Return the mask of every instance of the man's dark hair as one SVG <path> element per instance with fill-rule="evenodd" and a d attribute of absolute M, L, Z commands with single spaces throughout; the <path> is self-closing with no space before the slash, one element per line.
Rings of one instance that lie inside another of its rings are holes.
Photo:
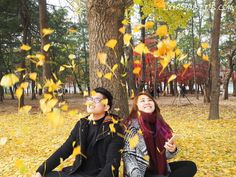
<path fill-rule="evenodd" d="M 102 87 L 97 87 L 95 90 L 95 92 L 100 93 L 106 98 L 108 99 L 108 105 L 110 106 L 110 110 L 112 108 L 112 104 L 113 98 L 112 94 L 106 89 Z"/>

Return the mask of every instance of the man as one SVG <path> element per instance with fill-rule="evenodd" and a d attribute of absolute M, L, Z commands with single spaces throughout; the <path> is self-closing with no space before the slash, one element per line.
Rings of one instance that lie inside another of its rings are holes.
<path fill-rule="evenodd" d="M 101 87 L 95 89 L 96 94 L 92 96 L 87 98 L 87 111 L 90 115 L 84 118 L 80 119 L 72 130 L 70 135 L 63 145 L 54 153 L 38 168 L 36 173 L 36 177 L 43 177 L 41 176 L 50 177 L 118 177 L 118 170 L 120 163 L 121 154 L 121 150 L 123 147 L 123 132 L 121 127 L 118 122 L 118 116 L 108 114 L 108 111 L 111 110 L 113 97 L 109 91 Z M 73 152 L 76 147 L 80 148 L 80 153 L 76 155 L 75 160 L 73 166 L 66 167 L 61 171 L 51 171 L 60 164 L 60 158 L 65 159 L 69 157 Z"/>

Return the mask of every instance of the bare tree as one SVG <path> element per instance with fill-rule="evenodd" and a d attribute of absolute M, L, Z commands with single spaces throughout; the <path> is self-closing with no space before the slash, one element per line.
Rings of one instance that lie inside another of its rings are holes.
<path fill-rule="evenodd" d="M 211 44 L 211 58 L 210 56 L 211 68 L 212 83 L 211 88 L 211 99 L 210 104 L 209 119 L 219 119 L 219 106 L 220 86 L 220 62 L 218 49 L 219 49 L 220 28 L 221 20 L 221 15 L 222 11 L 221 8 L 223 4 L 223 0 L 216 0 L 215 3 L 215 11 L 213 24 L 213 28 L 211 38 L 212 39 Z"/>

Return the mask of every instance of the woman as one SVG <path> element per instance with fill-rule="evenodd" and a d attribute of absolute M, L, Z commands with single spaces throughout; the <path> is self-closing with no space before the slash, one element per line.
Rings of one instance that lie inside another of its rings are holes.
<path fill-rule="evenodd" d="M 160 110 L 156 102 L 149 94 L 142 92 L 137 95 L 134 99 L 133 107 L 129 116 L 124 123 L 128 129 L 125 138 L 125 144 L 123 153 L 123 157 L 125 169 L 125 177 L 159 177 L 163 176 L 174 177 L 190 177 L 194 176 L 197 170 L 195 163 L 190 161 L 182 161 L 167 163 L 167 159 L 174 157 L 178 151 L 176 144 L 174 140 L 170 140 L 173 135 L 173 131 L 169 126 L 164 120 L 160 113 Z"/>

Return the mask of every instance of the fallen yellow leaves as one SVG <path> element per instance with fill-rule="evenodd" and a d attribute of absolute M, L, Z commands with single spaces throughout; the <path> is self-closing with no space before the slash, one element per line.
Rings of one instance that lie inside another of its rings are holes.
<path fill-rule="evenodd" d="M 7 141 L 7 137 L 4 137 L 0 138 L 0 145 L 5 145 Z"/>
<path fill-rule="evenodd" d="M 196 106 L 191 105 L 182 107 L 175 107 L 167 105 L 160 105 L 163 116 L 173 129 L 179 136 L 177 143 L 180 151 L 176 158 L 172 160 L 192 160 L 198 165 L 198 172 L 195 177 L 204 177 L 208 176 L 219 177 L 223 176 L 232 177 L 236 176 L 236 171 L 235 167 L 236 161 L 236 145 L 232 142 L 236 142 L 236 137 L 234 136 L 236 133 L 235 127 L 236 121 L 236 111 L 231 107 L 225 106 L 221 106 L 221 116 L 223 119 L 212 121 L 207 120 L 208 114 L 208 105 L 201 104 Z M 57 149 L 60 147 L 69 135 L 76 122 L 85 115 L 77 115 L 78 110 L 74 109 L 69 112 L 70 115 L 60 112 L 64 118 L 64 123 L 60 128 L 53 132 L 42 114 L 22 115 L 24 114 L 0 113 L 0 148 L 1 150 L 0 155 L 1 159 L 0 168 L 0 176 L 5 177 L 27 176 L 32 176 L 39 165 Z M 64 167 L 72 164 L 74 159 L 70 159 L 68 162 L 63 162 Z M 134 141 L 132 143 L 132 147 L 135 147 L 137 143 L 138 137 L 133 137 Z M 81 153 L 79 147 L 75 146 L 75 154 Z M 148 159 L 150 157 L 147 156 L 144 158 Z M 45 97 L 50 98 L 50 96 Z M 60 166 L 57 170 L 61 168 Z"/>

